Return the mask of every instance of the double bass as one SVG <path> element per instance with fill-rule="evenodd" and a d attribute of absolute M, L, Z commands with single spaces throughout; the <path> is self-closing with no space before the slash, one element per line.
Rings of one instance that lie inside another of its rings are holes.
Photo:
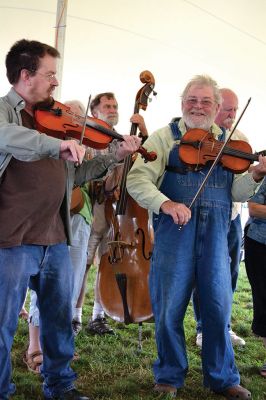
<path fill-rule="evenodd" d="M 139 206 L 128 194 L 126 188 L 126 179 L 133 162 L 131 155 L 125 158 L 120 188 L 120 193 L 119 200 L 115 202 L 107 200 L 106 205 L 106 217 L 107 221 L 110 226 L 110 231 L 108 245 L 108 250 L 101 258 L 98 277 L 98 288 L 101 304 L 106 314 L 113 319 L 126 324 L 133 323 L 140 323 L 151 319 L 153 315 L 151 307 L 148 285 L 148 279 L 150 267 L 150 260 L 152 252 L 152 243 L 151 239 L 152 235 L 147 210 Z M 154 90 L 155 81 L 153 76 L 149 71 L 145 71 L 140 74 L 140 79 L 144 86 L 138 91 L 135 102 L 134 113 L 139 113 L 140 108 L 144 110 L 146 109 L 149 96 Z M 130 135 L 136 135 L 137 131 L 137 124 L 132 123 Z"/>

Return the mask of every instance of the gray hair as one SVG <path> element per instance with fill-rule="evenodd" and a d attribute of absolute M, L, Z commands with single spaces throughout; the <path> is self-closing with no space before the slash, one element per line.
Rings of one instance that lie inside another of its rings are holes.
<path fill-rule="evenodd" d="M 100 104 L 101 100 L 102 97 L 106 97 L 108 100 L 112 99 L 116 100 L 113 92 L 103 92 L 105 93 L 100 93 L 94 97 L 90 104 L 90 109 L 92 114 L 93 112 L 93 110 Z"/>
<path fill-rule="evenodd" d="M 71 107 L 72 105 L 78 107 L 80 109 L 81 115 L 85 115 L 86 110 L 83 104 L 78 100 L 69 100 L 71 101 L 66 101 L 64 104 Z"/>
<path fill-rule="evenodd" d="M 181 95 L 182 100 L 186 98 L 187 93 L 192 85 L 203 86 L 208 86 L 212 88 L 213 90 L 214 97 L 215 101 L 218 105 L 222 103 L 222 97 L 217 82 L 207 75 L 197 75 L 189 81 Z"/>

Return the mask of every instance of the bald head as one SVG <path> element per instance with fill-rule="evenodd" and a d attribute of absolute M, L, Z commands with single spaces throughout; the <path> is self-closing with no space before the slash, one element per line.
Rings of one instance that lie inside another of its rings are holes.
<path fill-rule="evenodd" d="M 231 129 L 232 126 L 235 120 L 236 113 L 238 108 L 238 98 L 236 94 L 231 90 L 226 88 L 223 88 L 219 90 L 222 97 L 222 103 L 219 111 L 215 119 L 215 122 L 217 125 L 226 129 Z"/>

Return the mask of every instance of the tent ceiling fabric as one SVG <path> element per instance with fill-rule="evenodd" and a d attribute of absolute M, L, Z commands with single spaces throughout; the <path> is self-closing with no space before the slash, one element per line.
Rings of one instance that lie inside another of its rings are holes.
<path fill-rule="evenodd" d="M 101 0 L 97 2 L 90 0 L 68 0 L 67 19 L 63 75 L 61 85 L 61 102 L 70 99 L 79 99 L 86 104 L 89 94 L 94 95 L 101 91 L 114 91 L 119 102 L 120 118 L 118 128 L 121 133 L 129 133 L 129 118 L 133 111 L 136 93 L 142 85 L 139 79 L 140 72 L 147 69 L 153 73 L 156 83 L 157 98 L 150 103 L 144 115 L 150 132 L 167 124 L 173 116 L 180 115 L 180 94 L 189 79 L 197 74 L 210 74 L 221 87 L 230 87 L 239 95 L 240 111 L 251 95 L 252 101 L 238 128 L 248 136 L 253 149 L 261 150 L 265 147 L 264 133 L 260 131 L 264 125 L 266 81 L 266 0 L 233 0 L 226 2 L 215 0 L 142 0 Z M 0 65 L 2 94 L 10 87 L 5 77 L 4 61 L 7 51 L 14 42 L 22 38 L 35 39 L 54 45 L 55 27 L 57 4 L 56 0 L 47 0 L 43 2 L 36 0 L 0 0 L 1 61 Z"/>

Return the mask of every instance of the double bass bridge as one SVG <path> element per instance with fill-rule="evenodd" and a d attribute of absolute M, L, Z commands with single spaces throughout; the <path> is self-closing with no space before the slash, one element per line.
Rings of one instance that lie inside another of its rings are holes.
<path fill-rule="evenodd" d="M 107 243 L 109 247 L 109 255 L 108 259 L 111 264 L 113 264 L 122 261 L 124 254 L 124 250 L 127 248 L 132 248 L 136 247 L 136 242 L 133 242 L 129 243 L 125 241 L 115 240 L 114 241 L 110 241 Z"/>

